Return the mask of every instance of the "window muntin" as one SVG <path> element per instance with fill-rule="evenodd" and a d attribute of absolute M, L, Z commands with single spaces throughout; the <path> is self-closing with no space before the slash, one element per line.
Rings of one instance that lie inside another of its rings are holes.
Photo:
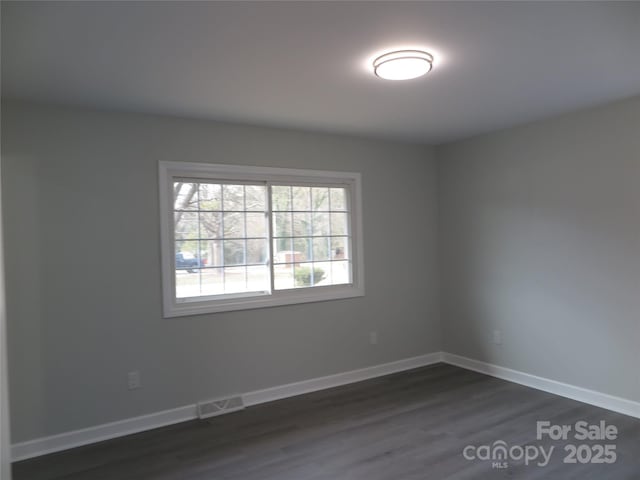
<path fill-rule="evenodd" d="M 347 284 L 351 283 L 351 269 L 349 259 L 350 241 L 347 202 L 347 188 L 341 187 L 289 185 L 276 185 L 271 187 L 272 217 L 273 259 L 274 289 L 302 288 L 315 286 Z"/>
<path fill-rule="evenodd" d="M 175 179 L 173 183 L 174 196 L 173 227 L 175 234 L 175 295 L 178 300 L 208 296 L 217 296 L 242 293 L 264 294 L 270 292 L 270 282 L 268 268 L 268 244 L 266 202 L 267 189 L 265 185 L 256 185 L 204 182 Z"/>
<path fill-rule="evenodd" d="M 363 296 L 364 292 L 363 277 L 359 174 L 340 172 L 168 162 L 160 162 L 163 293 L 165 317 Z"/>

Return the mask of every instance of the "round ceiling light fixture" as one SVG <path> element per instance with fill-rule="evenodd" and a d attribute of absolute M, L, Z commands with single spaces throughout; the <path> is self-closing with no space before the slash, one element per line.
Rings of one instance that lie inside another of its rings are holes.
<path fill-rule="evenodd" d="M 432 69 L 434 58 L 430 53 L 419 50 L 399 50 L 386 53 L 377 57 L 373 62 L 374 74 L 380 78 L 388 80 L 407 80 L 419 77 L 426 74 Z"/>

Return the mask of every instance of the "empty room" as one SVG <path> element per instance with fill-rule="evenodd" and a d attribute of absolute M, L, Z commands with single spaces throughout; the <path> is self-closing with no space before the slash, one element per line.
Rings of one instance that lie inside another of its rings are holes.
<path fill-rule="evenodd" d="M 1 1 L 0 451 L 2 480 L 343 480 L 640 479 L 640 2 L 416 1 Z"/>

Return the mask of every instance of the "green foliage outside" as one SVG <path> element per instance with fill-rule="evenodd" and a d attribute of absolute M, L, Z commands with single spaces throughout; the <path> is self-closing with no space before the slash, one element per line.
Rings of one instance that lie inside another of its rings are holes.
<path fill-rule="evenodd" d="M 296 267 L 294 275 L 295 277 L 295 282 L 296 286 L 310 286 L 319 282 L 325 277 L 325 273 L 323 269 L 317 267 L 313 269 L 313 279 L 312 276 L 312 271 L 311 267 L 302 266 L 304 267 Z"/>

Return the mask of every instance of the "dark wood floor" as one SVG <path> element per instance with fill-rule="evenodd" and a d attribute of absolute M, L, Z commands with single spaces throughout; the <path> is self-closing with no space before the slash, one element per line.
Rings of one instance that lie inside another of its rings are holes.
<path fill-rule="evenodd" d="M 601 480 L 640 479 L 640 420 L 444 364 L 433 366 L 261 405 L 204 421 L 193 421 L 33 459 L 14 464 L 14 478 L 18 480 L 146 480 L 321 480 L 504 479 L 596 479 Z M 572 442 L 577 443 L 615 443 L 617 448 L 617 461 L 613 464 L 563 464 L 565 442 L 536 441 L 536 423 L 539 419 L 558 424 L 573 424 L 580 420 L 596 423 L 603 420 L 618 427 L 619 435 L 615 442 Z M 501 439 L 511 445 L 529 445 L 556 446 L 549 466 L 525 465 L 523 461 L 510 461 L 508 468 L 495 469 L 490 461 L 467 461 L 462 454 L 464 446 L 490 444 Z"/>

